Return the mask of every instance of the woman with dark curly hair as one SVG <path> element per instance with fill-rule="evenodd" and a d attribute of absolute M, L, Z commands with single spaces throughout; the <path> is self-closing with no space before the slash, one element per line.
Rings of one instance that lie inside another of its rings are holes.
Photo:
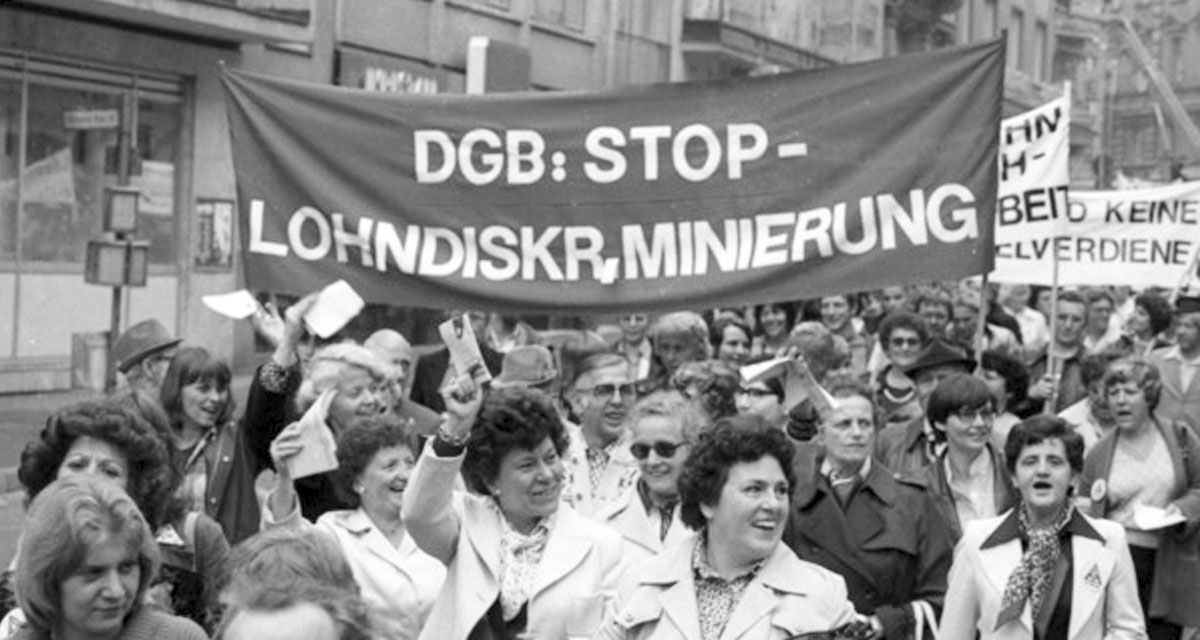
<path fill-rule="evenodd" d="M 721 637 L 756 638 L 789 638 L 806 634 L 826 633 L 859 622 L 841 577 L 798 558 L 781 540 L 789 509 L 789 495 L 795 479 L 792 469 L 794 448 L 781 431 L 756 416 L 741 416 L 720 420 L 695 446 L 686 461 L 678 483 L 682 522 L 697 532 L 644 564 L 634 585 L 622 595 L 623 610 L 604 623 L 597 639 L 676 637 L 712 640 Z"/>
<path fill-rule="evenodd" d="M 279 475 L 277 488 L 268 495 L 264 519 L 265 528 L 313 528 L 334 540 L 349 563 L 366 601 L 375 607 L 385 620 L 386 637 L 402 639 L 416 638 L 432 607 L 445 577 L 445 569 L 439 561 L 419 549 L 407 531 L 400 507 L 420 448 L 416 434 L 409 431 L 401 418 L 388 414 L 362 420 L 339 435 L 336 453 L 339 465 L 332 475 L 335 486 L 352 509 L 328 511 L 321 515 L 314 525 L 302 517 L 288 462 L 303 449 L 303 444 L 287 430 L 272 444 L 272 456 Z"/>
<path fill-rule="evenodd" d="M 605 597 L 614 596 L 622 562 L 622 539 L 618 534 L 582 516 L 561 501 L 565 472 L 561 456 L 568 446 L 565 428 L 549 398 L 540 391 L 517 387 L 494 390 L 484 401 L 471 378 L 453 380 L 443 392 L 448 416 L 418 461 L 403 501 L 408 527 L 417 545 L 447 565 L 447 580 L 420 637 L 429 640 L 458 640 L 482 638 L 558 638 L 591 632 L 567 626 L 585 619 L 579 599 L 592 594 L 594 609 L 602 608 Z M 460 470 L 473 494 L 458 494 L 452 490 Z M 598 621 L 601 611 L 590 612 Z"/>
<path fill-rule="evenodd" d="M 215 603 L 215 587 L 230 549 L 219 525 L 208 516 L 189 510 L 174 494 L 180 478 L 164 440 L 165 414 L 155 401 L 143 392 L 133 392 L 115 399 L 83 402 L 66 408 L 50 417 L 38 440 L 29 443 L 24 450 L 18 476 L 25 487 L 28 501 L 32 501 L 51 481 L 68 476 L 96 476 L 113 482 L 129 494 L 154 532 L 164 561 L 161 576 L 156 577 L 148 596 L 159 607 L 206 625 L 209 607 Z"/>

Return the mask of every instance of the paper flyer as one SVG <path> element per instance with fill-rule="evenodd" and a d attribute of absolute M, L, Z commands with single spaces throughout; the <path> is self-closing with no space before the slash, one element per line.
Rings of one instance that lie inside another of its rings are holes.
<path fill-rule="evenodd" d="M 340 330 L 364 308 L 365 302 L 345 280 L 339 280 L 322 289 L 316 300 L 304 317 L 305 324 L 312 333 L 322 338 L 327 338 Z"/>
<path fill-rule="evenodd" d="M 439 325 L 439 332 L 450 353 L 451 363 L 457 373 L 469 372 L 478 385 L 482 385 L 492 380 L 492 375 L 484 362 L 473 330 L 468 315 L 464 314 L 446 321 Z"/>
<path fill-rule="evenodd" d="M 325 422 L 330 404 L 337 392 L 337 388 L 324 391 L 300 419 L 300 442 L 304 445 L 298 454 L 288 460 L 288 467 L 293 480 L 337 469 L 336 444 L 333 434 Z"/>
<path fill-rule="evenodd" d="M 243 289 L 231 293 L 202 296 L 202 301 L 208 308 L 221 315 L 238 320 L 250 317 L 261 308 L 258 302 L 248 290 Z"/>

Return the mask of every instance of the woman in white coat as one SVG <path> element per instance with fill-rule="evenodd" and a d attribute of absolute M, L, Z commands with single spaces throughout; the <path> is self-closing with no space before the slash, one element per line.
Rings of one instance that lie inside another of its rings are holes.
<path fill-rule="evenodd" d="M 1039 415 L 1015 426 L 1008 437 L 1005 449 L 1007 465 L 1021 496 L 1018 506 L 999 517 L 968 522 L 951 567 L 940 637 L 950 640 L 993 639 L 1132 640 L 1146 638 L 1134 570 L 1123 527 L 1115 523 L 1083 516 L 1071 503 L 1071 489 L 1083 467 L 1083 438 L 1060 418 Z"/>
<path fill-rule="evenodd" d="M 789 494 L 795 478 L 792 468 L 793 447 L 782 431 L 755 415 L 723 419 L 692 448 L 679 482 L 683 522 L 698 532 L 644 563 L 633 586 L 621 594 L 623 609 L 604 623 L 596 639 L 747 640 L 781 639 L 828 632 L 861 630 L 866 623 L 855 614 L 842 577 L 798 558 L 781 540 L 789 509 Z"/>
<path fill-rule="evenodd" d="M 380 614 L 380 624 L 386 636 L 394 640 L 412 640 L 416 638 L 429 614 L 445 576 L 443 563 L 420 550 L 407 531 L 400 507 L 419 448 L 417 437 L 398 416 L 387 414 L 368 418 L 348 428 L 339 435 L 336 450 L 338 469 L 329 476 L 343 499 L 356 508 L 329 511 L 321 515 L 314 524 L 303 518 L 288 464 L 305 448 L 298 422 L 284 430 L 271 446 L 272 457 L 279 476 L 277 487 L 269 493 L 263 513 L 264 528 L 316 529 L 336 543 L 351 568 L 364 600 Z"/>
<path fill-rule="evenodd" d="M 569 634 L 568 620 L 589 617 L 599 620 L 602 611 L 582 612 L 580 602 L 602 607 L 606 596 L 614 597 L 622 561 L 621 536 L 560 503 L 565 474 L 561 455 L 568 445 L 565 429 L 549 397 L 535 389 L 507 388 L 494 391 L 481 403 L 476 385 L 469 379 L 452 381 L 451 392 L 443 391 L 448 417 L 418 461 L 404 497 L 403 511 L 412 537 L 421 548 L 447 565 L 447 578 L 420 637 L 424 640 L 563 638 Z M 473 495 L 452 491 L 460 469 Z"/>
<path fill-rule="evenodd" d="M 637 481 L 615 500 L 601 508 L 593 517 L 622 535 L 625 542 L 625 563 L 627 576 L 664 549 L 690 535 L 680 518 L 678 481 L 684 462 L 707 422 L 702 412 L 678 391 L 660 391 L 643 398 L 634 408 L 630 416 L 630 454 L 637 460 L 639 471 Z"/>

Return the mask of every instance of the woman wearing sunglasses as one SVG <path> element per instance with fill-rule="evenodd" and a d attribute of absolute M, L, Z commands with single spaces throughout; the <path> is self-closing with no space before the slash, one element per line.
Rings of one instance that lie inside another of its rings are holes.
<path fill-rule="evenodd" d="M 941 381 L 932 392 L 927 403 L 927 417 L 935 432 L 935 459 L 927 469 L 930 492 L 949 525 L 952 540 L 957 542 L 967 522 L 997 516 L 1014 506 L 1018 497 L 1010 479 L 1003 452 L 994 445 L 993 429 L 996 413 L 993 395 L 986 382 L 967 374 L 954 374 Z"/>
<path fill-rule="evenodd" d="M 633 569 L 687 535 L 680 520 L 678 480 L 684 462 L 707 421 L 696 406 L 678 391 L 655 392 L 641 400 L 634 408 L 630 418 L 631 438 L 629 451 L 636 460 L 639 471 L 635 485 L 597 513 L 596 518 L 621 534 L 625 542 L 625 561 L 628 568 Z"/>

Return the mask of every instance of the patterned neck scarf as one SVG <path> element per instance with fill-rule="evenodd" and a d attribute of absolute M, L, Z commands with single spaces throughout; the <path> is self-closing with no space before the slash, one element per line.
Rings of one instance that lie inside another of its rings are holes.
<path fill-rule="evenodd" d="M 534 585 L 534 579 L 554 523 L 554 515 L 541 519 L 527 535 L 514 530 L 501 512 L 502 532 L 500 550 L 500 597 L 504 620 L 509 621 L 516 617 L 531 595 Z"/>
<path fill-rule="evenodd" d="M 1059 536 L 1074 514 L 1074 507 L 1069 502 L 1054 526 L 1038 529 L 1031 528 L 1027 509 L 1023 504 L 1019 507 L 1018 521 L 1022 537 L 1028 540 L 1028 545 L 1017 568 L 1010 576 L 1003 595 L 997 623 L 997 628 L 1012 620 L 1019 618 L 1027 601 L 1036 620 L 1044 603 L 1044 599 L 1061 552 Z"/>

